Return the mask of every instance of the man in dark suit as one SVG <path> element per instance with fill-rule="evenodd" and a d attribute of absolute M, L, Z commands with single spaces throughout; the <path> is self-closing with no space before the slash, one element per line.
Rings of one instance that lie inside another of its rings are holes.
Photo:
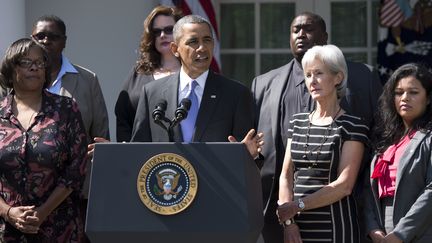
<path fill-rule="evenodd" d="M 209 70 L 213 54 L 214 42 L 210 26 L 207 20 L 195 15 L 190 15 L 182 18 L 175 24 L 173 32 L 175 42 L 170 44 L 173 52 L 181 61 L 181 70 L 175 74 L 145 85 L 138 104 L 132 135 L 132 141 L 151 142 L 162 142 L 170 140 L 167 132 L 152 120 L 152 110 L 163 100 L 167 101 L 166 115 L 173 116 L 178 105 L 183 98 L 189 98 L 192 102 L 187 119 L 181 122 L 180 127 L 175 127 L 173 133 L 173 140 L 187 142 L 213 142 L 234 141 L 239 138 L 245 137 L 246 145 L 252 141 L 252 147 L 247 146 L 253 157 L 258 153 L 261 135 L 256 136 L 253 129 L 254 125 L 254 106 L 251 92 L 242 84 L 219 75 Z M 197 111 L 196 117 L 193 110 Z"/>
<path fill-rule="evenodd" d="M 255 78 L 252 85 L 252 91 L 256 102 L 257 124 L 257 129 L 265 134 L 264 143 L 262 153 L 265 159 L 261 170 L 263 198 L 264 202 L 265 223 L 262 235 L 266 243 L 276 243 L 283 242 L 283 228 L 279 225 L 276 213 L 279 183 L 279 179 L 285 152 L 289 122 L 294 114 L 301 112 L 309 112 L 314 108 L 314 104 L 309 94 L 304 81 L 304 76 L 301 64 L 302 58 L 306 51 L 315 45 L 326 45 L 328 36 L 324 20 L 316 14 L 305 12 L 295 17 L 291 25 L 290 42 L 291 49 L 294 59 L 285 65 Z M 379 95 L 382 89 L 377 73 L 372 71 L 366 65 L 359 63 L 347 62 L 348 70 L 347 94 L 341 101 L 341 107 L 349 113 L 364 118 L 370 126 L 373 121 L 373 115 Z"/>

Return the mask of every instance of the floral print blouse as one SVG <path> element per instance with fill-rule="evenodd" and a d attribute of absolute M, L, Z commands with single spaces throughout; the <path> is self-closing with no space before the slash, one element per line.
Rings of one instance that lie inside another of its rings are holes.
<path fill-rule="evenodd" d="M 4 220 L 0 221 L 0 242 L 82 242 L 84 229 L 79 207 L 80 191 L 85 177 L 87 140 L 83 123 L 77 105 L 72 99 L 60 96 L 43 91 L 41 108 L 30 127 L 25 131 L 12 111 L 13 93 L 0 99 L 0 195 L 9 206 L 29 206 L 34 205 L 38 207 L 46 201 L 56 187 L 67 187 L 73 189 L 72 193 L 47 217 L 40 227 L 39 234 L 25 234 L 15 228 Z"/>

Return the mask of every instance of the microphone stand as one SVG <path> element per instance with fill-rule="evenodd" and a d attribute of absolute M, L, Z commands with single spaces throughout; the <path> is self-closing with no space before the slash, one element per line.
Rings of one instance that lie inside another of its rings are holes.
<path fill-rule="evenodd" d="M 154 122 L 167 132 L 169 140 L 169 142 L 175 142 L 174 137 L 174 133 L 173 128 L 179 124 L 182 120 L 186 119 L 190 105 L 190 100 L 188 99 L 184 99 L 180 102 L 180 106 L 176 109 L 174 118 L 171 120 L 166 117 L 165 116 L 166 104 L 167 103 L 163 104 L 165 102 L 160 102 L 152 114 L 153 116 Z M 167 125 L 163 124 L 166 123 Z"/>

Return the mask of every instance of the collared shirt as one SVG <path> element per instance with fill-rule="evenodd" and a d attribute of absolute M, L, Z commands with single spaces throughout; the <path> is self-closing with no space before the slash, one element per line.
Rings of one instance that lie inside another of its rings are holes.
<path fill-rule="evenodd" d="M 402 138 L 399 142 L 388 147 L 384 153 L 379 157 L 374 170 L 374 176 L 375 174 L 375 170 L 380 170 L 381 174 L 382 175 L 378 175 L 378 185 L 379 197 L 381 198 L 394 196 L 396 188 L 396 178 L 398 166 L 401 159 L 404 153 L 406 148 L 410 142 L 416 131 L 412 131 L 412 132 Z"/>
<path fill-rule="evenodd" d="M 294 114 L 308 112 L 314 108 L 314 103 L 307 89 L 304 79 L 304 74 L 301 65 L 298 61 L 294 59 L 292 68 L 290 73 L 288 77 L 288 81 L 282 93 L 280 108 L 280 124 L 281 137 L 280 146 L 283 146 L 283 150 L 285 149 L 288 136 L 288 131 L 290 120 L 292 120 Z"/>
<path fill-rule="evenodd" d="M 191 81 L 196 80 L 198 84 L 195 88 L 195 92 L 197 96 L 199 103 L 201 102 L 204 90 L 205 85 L 208 75 L 209 71 L 208 70 L 203 73 L 195 79 L 190 78 L 184 71 L 182 66 L 180 73 L 180 79 L 179 88 L 178 93 L 179 91 L 178 100 L 178 104 L 184 98 L 188 97 L 190 92 L 190 88 L 189 85 Z"/>
<path fill-rule="evenodd" d="M 48 89 L 51 93 L 60 94 L 60 92 L 62 81 L 62 77 L 67 73 L 78 73 L 78 72 L 69 60 L 63 55 L 62 56 L 62 65 L 60 70 L 56 78 L 52 84 Z"/>

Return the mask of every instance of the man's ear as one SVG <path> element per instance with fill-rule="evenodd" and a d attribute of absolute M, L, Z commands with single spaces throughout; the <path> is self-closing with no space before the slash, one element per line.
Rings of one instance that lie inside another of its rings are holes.
<path fill-rule="evenodd" d="M 318 38 L 317 38 L 315 43 L 313 44 L 316 45 L 327 45 L 328 35 L 328 33 L 324 31 L 325 32 L 322 32 L 320 33 Z"/>
<path fill-rule="evenodd" d="M 323 37 L 324 44 L 326 45 L 328 40 L 328 33 L 326 32 L 324 32 Z"/>
<path fill-rule="evenodd" d="M 172 54 L 178 58 L 180 57 L 178 51 L 177 52 L 178 47 L 176 43 L 175 42 L 171 42 L 170 45 L 171 52 L 174 53 Z"/>

